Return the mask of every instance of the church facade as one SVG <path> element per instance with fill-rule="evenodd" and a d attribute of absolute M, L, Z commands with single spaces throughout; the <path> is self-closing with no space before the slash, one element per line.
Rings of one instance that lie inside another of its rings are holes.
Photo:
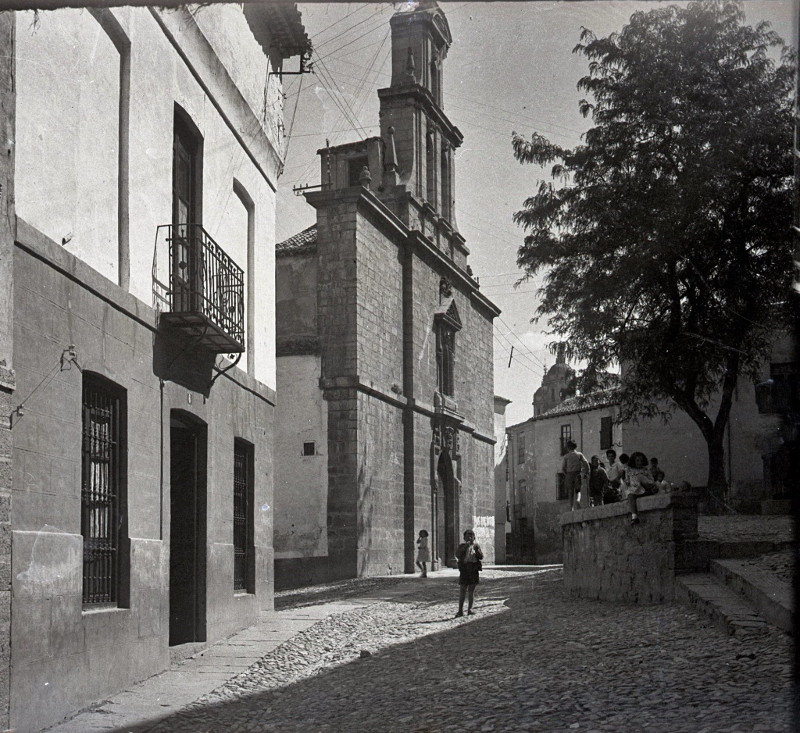
<path fill-rule="evenodd" d="M 445 15 L 433 2 L 401 8 L 392 18 L 392 85 L 379 91 L 381 136 L 321 150 L 321 187 L 305 196 L 317 213 L 317 224 L 276 246 L 277 372 L 275 510 L 274 538 L 276 587 L 289 587 L 332 579 L 414 571 L 415 541 L 421 528 L 429 531 L 434 565 L 454 564 L 454 553 L 464 529 L 473 527 L 490 563 L 494 553 L 495 499 L 494 465 L 493 320 L 500 312 L 482 293 L 467 263 L 469 251 L 456 226 L 454 212 L 454 154 L 463 137 L 442 110 L 442 67 L 452 39 Z"/>

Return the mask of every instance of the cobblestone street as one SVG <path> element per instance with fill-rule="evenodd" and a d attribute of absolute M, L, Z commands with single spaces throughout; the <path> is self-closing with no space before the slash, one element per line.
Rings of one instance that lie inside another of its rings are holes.
<path fill-rule="evenodd" d="M 791 638 L 779 632 L 742 640 L 730 636 L 681 605 L 633 606 L 577 600 L 565 597 L 560 568 L 526 570 L 486 569 L 478 590 L 474 617 L 454 618 L 458 589 L 453 571 L 446 570 L 425 580 L 416 578 L 380 579 L 278 594 L 275 607 L 314 605 L 341 598 L 360 599 L 363 605 L 322 620 L 275 649 L 250 668 L 185 709 L 166 718 L 126 730 L 161 732 L 310 731 L 677 731 L 792 731 Z"/>

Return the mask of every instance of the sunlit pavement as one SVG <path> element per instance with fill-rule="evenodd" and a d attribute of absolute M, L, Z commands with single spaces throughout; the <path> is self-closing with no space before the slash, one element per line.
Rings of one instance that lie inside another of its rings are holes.
<path fill-rule="evenodd" d="M 59 733 L 87 733 L 98 730 L 137 731 L 494 731 L 792 731 L 791 638 L 777 631 L 752 639 L 736 640 L 678 604 L 645 607 L 577 600 L 564 595 L 560 568 L 486 568 L 476 598 L 475 615 L 456 619 L 458 589 L 455 570 L 445 570 L 429 576 L 373 579 L 281 594 L 276 599 L 277 614 L 268 614 L 260 625 L 227 641 L 226 654 L 209 653 L 178 666 L 186 680 L 208 674 L 206 694 L 197 693 L 190 704 L 158 679 L 152 678 L 144 695 L 131 691 L 55 729 Z M 273 632 L 285 637 L 253 663 L 231 677 L 230 654 L 246 660 Z M 268 631 L 285 620 L 293 628 Z M 212 685 L 216 674 L 229 678 Z"/>

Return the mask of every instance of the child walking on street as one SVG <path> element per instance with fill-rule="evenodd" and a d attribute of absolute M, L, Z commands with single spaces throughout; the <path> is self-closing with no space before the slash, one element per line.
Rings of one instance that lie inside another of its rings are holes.
<path fill-rule="evenodd" d="M 475 533 L 471 530 L 466 530 L 463 535 L 465 541 L 457 547 L 456 555 L 458 562 L 460 594 L 458 611 L 455 618 L 464 616 L 463 607 L 465 599 L 468 595 L 468 615 L 472 615 L 475 588 L 479 581 L 479 572 L 482 568 L 483 553 L 480 547 L 475 541 Z"/>
<path fill-rule="evenodd" d="M 427 578 L 427 564 L 430 560 L 430 555 L 428 547 L 428 533 L 426 529 L 421 529 L 416 543 L 418 550 L 416 560 L 416 565 L 421 571 L 421 578 Z"/>

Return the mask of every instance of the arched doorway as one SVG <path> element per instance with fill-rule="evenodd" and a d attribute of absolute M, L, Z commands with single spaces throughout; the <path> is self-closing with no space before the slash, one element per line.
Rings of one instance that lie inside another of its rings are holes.
<path fill-rule="evenodd" d="M 207 462 L 207 426 L 193 415 L 172 409 L 170 423 L 170 512 L 169 645 L 175 645 L 206 640 L 206 496 Z"/>
<path fill-rule="evenodd" d="M 449 452 L 446 448 L 439 455 L 437 466 L 437 482 L 439 490 L 439 500 L 437 508 L 437 554 L 443 565 L 455 566 L 456 562 L 455 553 L 458 543 L 458 525 L 457 520 L 458 514 L 456 480 L 453 463 Z"/>

